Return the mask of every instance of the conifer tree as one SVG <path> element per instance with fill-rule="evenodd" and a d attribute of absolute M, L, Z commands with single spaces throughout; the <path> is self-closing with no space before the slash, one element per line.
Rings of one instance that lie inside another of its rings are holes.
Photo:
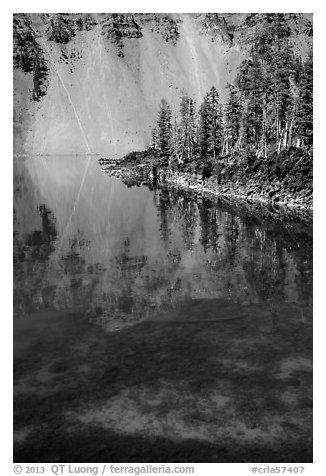
<path fill-rule="evenodd" d="M 209 144 L 209 149 L 213 154 L 214 158 L 221 152 L 222 144 L 222 121 L 221 106 L 219 102 L 219 96 L 217 91 L 214 86 L 209 90 L 210 116 Z"/>
<path fill-rule="evenodd" d="M 267 63 L 268 91 L 267 104 L 268 102 L 269 141 L 274 143 L 279 153 L 287 135 L 288 123 L 287 119 L 289 107 L 291 108 L 291 92 L 290 78 L 295 75 L 295 57 L 293 51 L 292 45 L 289 40 L 291 31 L 287 22 L 284 14 L 277 13 L 270 14 L 258 39 L 260 48 L 257 48 L 257 54 Z M 264 50 L 261 49 L 264 44 Z"/>
<path fill-rule="evenodd" d="M 158 136 L 158 143 L 160 152 L 162 156 L 167 156 L 171 155 L 172 149 L 172 114 L 170 106 L 165 99 L 162 99 L 160 105 L 158 120 L 157 124 Z"/>
<path fill-rule="evenodd" d="M 303 69 L 299 86 L 300 91 L 299 94 L 299 100 L 297 117 L 298 131 L 298 142 L 302 141 L 304 146 L 311 147 L 313 143 L 313 57 L 312 52 L 309 52 L 308 56 L 303 65 Z"/>
<path fill-rule="evenodd" d="M 236 84 L 239 90 L 241 105 L 241 115 L 237 147 L 241 149 L 246 149 L 253 150 L 257 149 L 261 138 L 263 121 L 262 81 L 261 66 L 257 56 L 252 50 L 250 58 L 246 60 L 241 64 L 237 78 Z"/>
<path fill-rule="evenodd" d="M 181 119 L 180 126 L 181 151 L 182 157 L 183 162 L 188 162 L 192 160 L 196 151 L 196 126 L 195 105 L 193 99 L 187 96 L 182 96 L 180 104 L 180 115 Z"/>
<path fill-rule="evenodd" d="M 283 14 L 263 14 L 261 18 L 262 22 L 261 28 L 257 30 L 250 58 L 241 63 L 237 77 L 236 84 L 241 98 L 242 114 L 238 142 L 245 147 L 256 151 L 257 156 L 262 155 L 266 156 L 268 145 L 273 146 L 279 152 L 289 144 L 289 137 L 293 134 L 294 116 L 297 112 L 297 95 L 296 90 L 298 70 L 298 65 L 290 39 L 290 29 Z"/>
<path fill-rule="evenodd" d="M 240 127 L 241 107 L 240 100 L 237 88 L 228 83 L 229 94 L 229 98 L 225 108 L 225 139 L 227 146 L 227 151 L 233 151 L 237 143 Z"/>
<path fill-rule="evenodd" d="M 173 159 L 174 163 L 178 166 L 182 164 L 183 162 L 182 138 L 182 131 L 180 123 L 178 122 L 176 117 L 175 116 L 173 121 L 172 136 L 172 141 L 173 153 L 172 151 Z"/>
<path fill-rule="evenodd" d="M 49 20 L 49 22 L 46 28 L 46 31 L 49 41 L 56 41 L 54 42 L 65 44 L 69 42 L 71 38 L 75 36 L 75 26 L 73 22 L 69 17 L 69 14 L 62 13 L 58 13 L 52 15 Z"/>
<path fill-rule="evenodd" d="M 203 102 L 200 109 L 199 139 L 200 153 L 201 157 L 206 158 L 210 153 L 215 158 L 221 151 L 223 139 L 221 106 L 219 102 L 219 96 L 215 87 L 213 86 L 204 98 Z"/>
<path fill-rule="evenodd" d="M 209 118 L 209 112 L 208 114 L 209 107 L 207 95 L 206 95 L 202 104 L 200 108 L 199 115 L 200 118 L 198 136 L 200 154 L 201 158 L 206 158 L 208 154 L 209 146 L 209 131 L 210 127 Z"/>

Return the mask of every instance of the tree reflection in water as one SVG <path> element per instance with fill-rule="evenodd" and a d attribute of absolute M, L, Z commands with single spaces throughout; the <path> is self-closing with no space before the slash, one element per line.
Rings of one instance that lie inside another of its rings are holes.
<path fill-rule="evenodd" d="M 312 225 L 310 221 L 296 218 L 294 214 L 284 215 L 281 210 L 260 206 L 246 206 L 221 200 L 215 201 L 167 189 L 128 188 L 116 179 L 111 179 L 98 172 L 96 163 L 91 165 L 89 177 L 85 182 L 70 228 L 66 231 L 67 216 L 63 211 L 74 208 L 70 185 L 65 186 L 62 196 L 51 194 L 51 182 L 47 192 L 31 172 L 41 169 L 35 162 L 34 169 L 21 164 L 15 168 L 14 237 L 14 307 L 16 316 L 38 309 L 47 308 L 79 310 L 111 330 L 130 325 L 187 299 L 202 298 L 223 298 L 239 304 L 261 303 L 269 306 L 276 323 L 280 303 L 295 302 L 303 312 L 312 303 Z M 51 171 L 44 167 L 42 179 L 51 181 Z M 76 164 L 68 161 L 71 175 L 75 174 Z M 57 246 L 59 239 L 63 245 Z"/>

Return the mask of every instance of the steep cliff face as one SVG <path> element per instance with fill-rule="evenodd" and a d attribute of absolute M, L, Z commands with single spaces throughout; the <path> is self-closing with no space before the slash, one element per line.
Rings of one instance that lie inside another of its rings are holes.
<path fill-rule="evenodd" d="M 185 92 L 199 103 L 212 84 L 218 89 L 221 97 L 225 97 L 227 83 L 234 81 L 238 65 L 248 55 L 252 25 L 246 26 L 247 17 L 207 14 L 76 14 L 44 15 L 28 14 L 23 17 L 15 15 L 17 22 L 14 57 L 14 104 L 15 152 L 33 154 L 70 154 L 99 153 L 114 156 L 121 156 L 133 150 L 140 150 L 147 147 L 160 100 L 164 97 L 176 111 L 181 97 Z M 28 66 L 22 68 L 22 57 Z M 297 38 L 302 34 L 302 23 Z M 258 20 L 252 19 L 255 26 Z M 29 34 L 21 33 L 27 29 Z"/>

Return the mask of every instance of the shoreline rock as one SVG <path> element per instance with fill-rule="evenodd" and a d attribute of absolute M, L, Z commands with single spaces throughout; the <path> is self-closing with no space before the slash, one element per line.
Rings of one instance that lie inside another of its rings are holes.
<path fill-rule="evenodd" d="M 262 190 L 263 185 L 257 183 L 249 178 L 247 185 L 245 186 L 237 182 L 226 182 L 222 184 L 217 183 L 216 177 L 212 177 L 203 181 L 201 177 L 187 172 L 174 172 L 163 169 L 158 170 L 157 178 L 154 179 L 151 169 L 147 164 L 139 164 L 135 165 L 125 164 L 121 163 L 114 165 L 105 164 L 102 168 L 104 172 L 110 175 L 121 179 L 127 186 L 131 186 L 145 184 L 151 185 L 155 184 L 160 187 L 169 187 L 198 195 L 205 196 L 212 200 L 222 198 L 244 202 L 250 205 L 257 203 L 268 206 L 273 206 L 278 208 L 300 213 L 303 212 L 310 215 L 313 211 L 313 203 L 312 196 L 307 198 L 304 191 L 300 194 L 293 195 L 278 183 L 272 184 L 264 190 Z"/>
<path fill-rule="evenodd" d="M 193 178 L 191 174 L 183 173 L 178 173 L 172 172 L 164 177 L 164 182 L 176 186 L 181 189 L 186 190 L 193 190 L 206 195 L 217 197 L 225 197 L 248 201 L 249 202 L 258 201 L 262 203 L 297 209 L 313 211 L 312 198 L 307 201 L 305 195 L 292 196 L 280 187 L 262 193 L 258 191 L 258 184 L 249 183 L 250 187 L 245 187 L 237 183 L 228 183 L 220 185 L 213 179 L 208 179 L 204 181 L 200 181 Z M 256 190 L 251 187 L 256 184 Z"/>

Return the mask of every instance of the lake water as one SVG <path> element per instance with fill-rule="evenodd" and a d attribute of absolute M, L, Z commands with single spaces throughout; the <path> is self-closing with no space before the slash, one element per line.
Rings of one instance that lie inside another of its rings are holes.
<path fill-rule="evenodd" d="M 312 306 L 312 224 L 262 207 L 263 213 L 202 198 L 195 200 L 186 194 L 161 189 L 151 190 L 144 185 L 129 188 L 118 179 L 104 174 L 94 157 L 57 157 L 14 159 L 14 312 L 17 317 L 41 308 L 81 311 L 108 329 L 117 329 L 149 317 L 190 299 L 216 298 L 243 305 L 252 303 L 273 304 L 283 302 L 295 303 L 302 312 Z"/>
<path fill-rule="evenodd" d="M 95 157 L 58 157 L 18 158 L 14 160 L 14 462 L 39 462 L 312 462 L 312 220 L 266 206 L 216 201 L 143 185 L 130 187 L 103 172 Z"/>

